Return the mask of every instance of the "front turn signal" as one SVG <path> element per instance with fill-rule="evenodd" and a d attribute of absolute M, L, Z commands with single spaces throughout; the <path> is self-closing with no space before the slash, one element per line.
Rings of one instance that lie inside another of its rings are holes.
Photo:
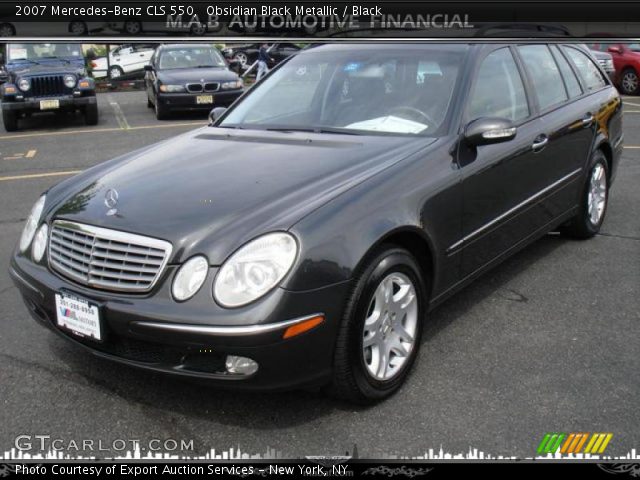
<path fill-rule="evenodd" d="M 317 315 L 292 326 L 288 327 L 285 331 L 283 335 L 283 339 L 288 339 L 303 333 L 312 329 L 324 321 L 324 315 Z"/>

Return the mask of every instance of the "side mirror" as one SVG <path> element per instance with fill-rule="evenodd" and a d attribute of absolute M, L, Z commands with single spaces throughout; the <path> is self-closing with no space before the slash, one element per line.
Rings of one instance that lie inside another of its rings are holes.
<path fill-rule="evenodd" d="M 226 107 L 216 107 L 211 110 L 209 114 L 209 118 L 210 124 L 214 124 L 224 113 L 227 109 Z"/>
<path fill-rule="evenodd" d="M 154 70 L 152 65 L 148 64 L 147 64 L 143 66 L 144 70 L 144 71 L 151 72 Z"/>
<path fill-rule="evenodd" d="M 475 146 L 499 143 L 511 140 L 516 136 L 517 128 L 512 124 L 511 120 L 503 118 L 487 117 L 483 117 L 470 122 L 465 128 L 464 137 L 469 144 Z"/>
<path fill-rule="evenodd" d="M 607 50 L 608 50 L 609 53 L 622 54 L 623 52 L 623 50 L 621 46 L 609 46 Z"/>

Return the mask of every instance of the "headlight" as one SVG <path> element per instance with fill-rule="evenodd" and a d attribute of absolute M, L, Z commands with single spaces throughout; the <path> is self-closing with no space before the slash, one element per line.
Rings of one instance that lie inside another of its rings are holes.
<path fill-rule="evenodd" d="M 23 78 L 18 81 L 18 86 L 21 91 L 25 92 L 29 90 L 31 86 L 30 81 L 29 79 Z"/>
<path fill-rule="evenodd" d="M 216 277 L 214 285 L 214 296 L 217 302 L 225 307 L 239 307 L 257 300 L 278 285 L 291 268 L 296 258 L 298 249 L 297 242 L 292 235 L 282 232 L 275 232 L 256 238 L 239 249 L 224 263 Z"/>
<path fill-rule="evenodd" d="M 33 260 L 37 263 L 41 261 L 43 257 L 46 250 L 48 237 L 48 228 L 46 223 L 43 223 L 37 232 L 33 241 L 32 252 L 32 256 Z"/>
<path fill-rule="evenodd" d="M 42 213 L 45 201 L 45 195 L 42 195 L 34 205 L 28 217 L 21 236 L 19 246 L 21 252 L 25 252 L 32 240 Z"/>
<path fill-rule="evenodd" d="M 182 85 L 166 85 L 162 84 L 164 85 L 160 85 L 159 89 L 161 92 L 170 93 L 184 92 L 186 88 Z"/>
<path fill-rule="evenodd" d="M 192 297 L 200 289 L 206 278 L 209 266 L 206 258 L 202 256 L 195 256 L 190 259 L 181 266 L 174 278 L 172 289 L 172 294 L 177 301 L 184 301 Z"/>
<path fill-rule="evenodd" d="M 236 89 L 241 88 L 243 87 L 243 83 L 241 79 L 239 79 L 235 81 L 229 81 L 221 83 L 221 89 L 225 90 L 230 89 Z"/>
<path fill-rule="evenodd" d="M 67 88 L 74 88 L 76 85 L 76 78 L 73 74 L 68 74 L 64 76 L 64 83 Z"/>

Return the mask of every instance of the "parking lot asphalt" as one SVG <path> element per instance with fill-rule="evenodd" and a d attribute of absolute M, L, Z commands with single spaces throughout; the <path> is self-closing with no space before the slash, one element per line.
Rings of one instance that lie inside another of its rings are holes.
<path fill-rule="evenodd" d="M 100 360 L 42 329 L 30 317 L 8 275 L 9 259 L 31 206 L 43 190 L 73 173 L 118 155 L 206 124 L 206 117 L 177 117 L 160 123 L 147 108 L 143 92 L 99 94 L 100 125 L 85 127 L 80 117 L 35 117 L 19 133 L 0 133 L 0 381 L 0 455 L 12 447 L 18 435 L 49 435 L 67 442 L 88 439 L 102 442 L 106 449 L 93 455 L 106 456 L 118 453 L 112 442 L 116 439 L 141 440 L 143 446 L 150 439 L 193 440 L 194 454 L 237 448 L 253 454 L 264 454 L 268 447 L 288 457 L 343 454 L 357 446 L 360 457 L 424 454 L 430 448 L 452 453 L 467 453 L 471 447 L 492 455 L 531 457 L 546 432 L 612 432 L 607 454 L 624 455 L 640 444 L 640 187 L 640 98 L 625 98 L 625 149 L 601 234 L 588 241 L 572 241 L 550 234 L 515 256 L 439 307 L 429 318 L 420 355 L 407 384 L 398 394 L 382 404 L 362 409 L 310 392 L 254 394 L 225 391 L 131 368 Z"/>

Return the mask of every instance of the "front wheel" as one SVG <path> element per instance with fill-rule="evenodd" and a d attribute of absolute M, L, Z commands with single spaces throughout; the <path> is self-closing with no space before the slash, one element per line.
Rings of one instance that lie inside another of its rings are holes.
<path fill-rule="evenodd" d="M 334 361 L 334 372 L 330 392 L 341 398 L 361 404 L 373 403 L 388 397 L 400 388 L 407 376 L 419 350 L 423 319 L 426 312 L 427 302 L 427 288 L 419 266 L 414 258 L 407 250 L 389 245 L 373 256 L 367 266 L 357 278 L 354 290 L 349 300 L 338 336 Z"/>
<path fill-rule="evenodd" d="M 571 237 L 579 239 L 587 239 L 592 237 L 598 233 L 601 227 L 605 217 L 609 194 L 609 170 L 607 161 L 602 151 L 598 150 L 592 157 L 588 176 L 582 191 L 579 209 L 577 214 L 568 224 L 563 227 L 562 232 Z"/>
<path fill-rule="evenodd" d="M 111 66 L 109 70 L 109 78 L 112 79 L 117 79 L 121 78 L 124 74 L 124 72 L 122 68 L 121 67 L 116 65 L 117 66 Z"/>
<path fill-rule="evenodd" d="M 85 115 L 85 124 L 93 126 L 98 124 L 98 108 L 97 104 L 90 104 L 85 107 L 84 117 Z"/>
<path fill-rule="evenodd" d="M 155 108 L 155 113 L 157 120 L 166 120 L 168 117 L 168 112 L 167 108 L 162 105 L 161 104 L 158 98 L 157 99 L 156 97 L 154 106 Z"/>
<path fill-rule="evenodd" d="M 18 130 L 18 116 L 15 112 L 4 110 L 3 109 L 2 114 L 4 127 L 7 132 L 13 132 Z"/>

